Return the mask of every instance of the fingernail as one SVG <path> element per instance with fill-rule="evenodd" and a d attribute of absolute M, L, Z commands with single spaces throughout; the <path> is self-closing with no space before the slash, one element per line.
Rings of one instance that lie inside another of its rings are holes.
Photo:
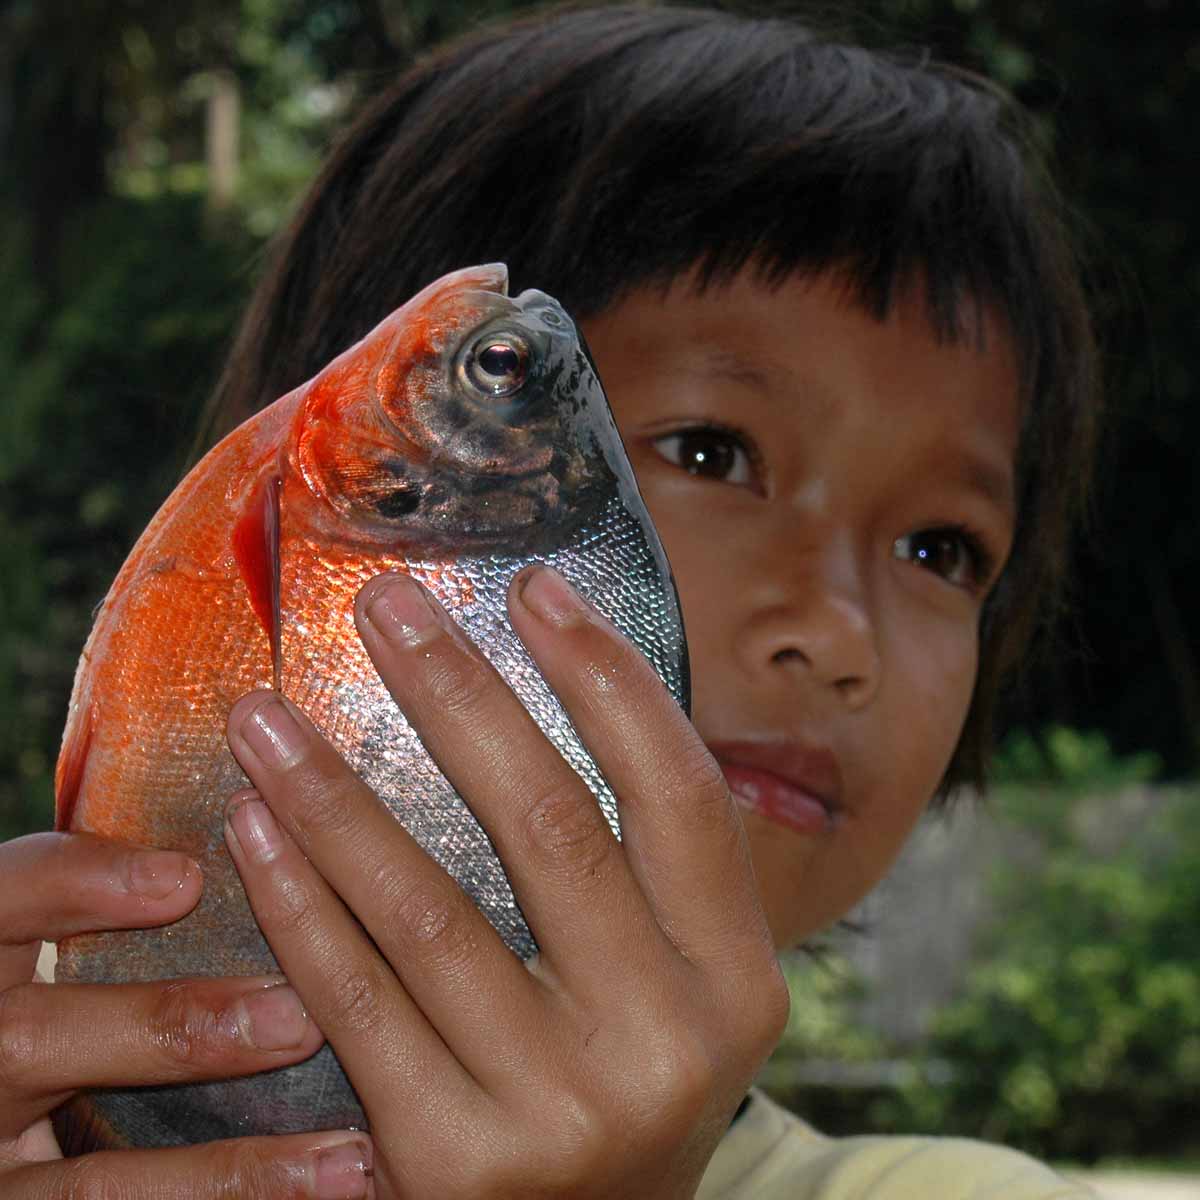
<path fill-rule="evenodd" d="M 548 567 L 540 566 L 527 571 L 518 582 L 518 598 L 534 615 L 554 626 L 561 627 L 577 623 L 587 618 L 591 610 L 579 595 L 558 572 Z"/>
<path fill-rule="evenodd" d="M 129 891 L 150 899 L 164 899 L 176 892 L 182 887 L 191 868 L 191 860 L 183 854 L 167 851 L 145 851 L 132 854 L 127 861 L 127 887 Z"/>
<path fill-rule="evenodd" d="M 281 1050 L 293 1048 L 301 1044 L 309 1031 L 307 1014 L 299 997 L 289 985 L 276 984 L 243 996 L 237 1004 L 238 1025 L 249 1043 L 260 1050 Z"/>
<path fill-rule="evenodd" d="M 315 1190 L 318 1200 L 360 1200 L 368 1195 L 368 1184 L 371 1171 L 371 1148 L 368 1142 L 357 1139 L 340 1144 L 323 1148 L 317 1151 L 314 1164 Z"/>
<path fill-rule="evenodd" d="M 241 850 L 252 862 L 267 863 L 278 857 L 283 845 L 282 833 L 267 805 L 253 794 L 248 795 L 243 793 L 230 802 L 226 812 L 226 823 Z"/>
<path fill-rule="evenodd" d="M 371 598 L 365 610 L 367 618 L 385 639 L 408 646 L 416 646 L 430 640 L 431 635 L 439 631 L 440 617 L 429 594 L 416 582 L 404 576 L 397 576 L 378 588 Z"/>
<path fill-rule="evenodd" d="M 308 735 L 279 697 L 271 697 L 255 708 L 248 718 L 242 721 L 240 732 L 249 747 L 265 765 L 277 769 L 292 765 L 301 759 L 308 744 Z"/>

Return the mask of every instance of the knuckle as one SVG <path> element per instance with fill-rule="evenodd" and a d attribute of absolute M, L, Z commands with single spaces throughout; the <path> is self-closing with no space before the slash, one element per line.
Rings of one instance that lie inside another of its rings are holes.
<path fill-rule="evenodd" d="M 437 958 L 444 966 L 471 957 L 476 944 L 469 912 L 466 908 L 461 894 L 445 880 L 420 881 L 396 897 L 391 910 L 396 918 L 401 938 L 419 947 L 423 958 Z"/>
<path fill-rule="evenodd" d="M 318 899 L 313 886 L 310 882 L 290 876 L 279 875 L 272 880 L 273 885 L 268 898 L 262 905 L 261 921 L 265 925 L 269 925 L 273 933 L 291 937 L 304 937 L 313 926 Z"/>
<path fill-rule="evenodd" d="M 457 651 L 452 654 L 445 654 L 431 660 L 428 673 L 423 681 L 424 699 L 430 710 L 453 723 L 472 716 L 480 710 L 494 682 L 491 669 L 473 655 L 466 655 Z M 447 648 L 453 644 L 447 639 Z"/>
<path fill-rule="evenodd" d="M 244 1139 L 217 1144 L 214 1148 L 215 1157 L 212 1166 L 214 1189 L 213 1200 L 280 1200 L 284 1197 L 303 1194 L 295 1184 L 300 1181 L 288 1178 L 289 1173 L 265 1157 L 254 1140 Z"/>
<path fill-rule="evenodd" d="M 688 810 L 689 826 L 711 832 L 724 829 L 735 830 L 738 826 L 732 819 L 733 811 L 727 783 L 719 764 L 703 746 L 698 745 L 691 749 L 679 766 L 680 794 L 685 800 Z"/>
<path fill-rule="evenodd" d="M 637 1125 L 649 1144 L 663 1138 L 670 1139 L 694 1129 L 705 1121 L 721 1080 L 715 1048 L 705 1043 L 702 1037 L 679 1028 L 671 1028 L 647 1037 L 639 1058 L 639 1091 L 630 1101 L 637 1115 Z"/>
<path fill-rule="evenodd" d="M 131 1194 L 118 1174 L 112 1161 L 107 1155 L 101 1154 L 64 1160 L 56 1200 L 132 1200 Z"/>
<path fill-rule="evenodd" d="M 384 1019 L 383 999 L 386 994 L 382 980 L 377 977 L 378 973 L 369 970 L 363 973 L 349 973 L 330 981 L 321 1016 L 321 1024 L 327 1033 L 340 1032 L 351 1034 L 362 1034 L 379 1028 Z"/>
<path fill-rule="evenodd" d="M 723 1016 L 723 1040 L 742 1060 L 759 1064 L 771 1054 L 786 1029 L 791 1007 L 791 997 L 785 976 L 772 948 L 766 946 L 761 955 L 754 955 L 744 967 L 727 973 L 719 990 L 721 996 L 720 1011 Z"/>
<path fill-rule="evenodd" d="M 675 1028 L 654 1047 L 648 1063 L 650 1078 L 656 1083 L 659 1096 L 659 1106 L 667 1116 L 689 1125 L 704 1108 L 716 1085 L 717 1075 L 714 1059 L 703 1039 L 680 1028 Z"/>
<path fill-rule="evenodd" d="M 587 1154 L 592 1147 L 607 1140 L 604 1120 L 593 1104 L 577 1092 L 568 1090 L 560 1090 L 557 1102 L 554 1107 L 554 1129 L 556 1137 L 553 1143 L 569 1150 L 573 1157 Z"/>
<path fill-rule="evenodd" d="M 328 836 L 346 835 L 354 826 L 358 811 L 358 805 L 363 789 L 356 777 L 352 777 L 343 762 L 337 761 L 314 764 L 312 769 L 298 773 L 294 780 L 290 809 L 303 838 L 313 835 Z"/>
<path fill-rule="evenodd" d="M 569 1195 L 569 1193 L 549 1191 L 544 1185 L 545 1172 L 538 1170 L 539 1187 L 535 1194 L 527 1190 L 529 1171 L 507 1165 L 480 1161 L 473 1158 L 454 1164 L 452 1181 L 446 1194 L 468 1197 L 523 1197 L 527 1200 L 533 1196 Z M 525 1167 L 530 1165 L 526 1160 Z"/>
<path fill-rule="evenodd" d="M 38 1028 L 37 1013 L 38 1007 L 34 1001 L 33 985 L 23 985 L 0 992 L 0 1089 L 7 1093 L 22 1093 L 30 1090 L 40 1073 L 40 1049 L 45 1042 Z"/>
<path fill-rule="evenodd" d="M 556 1153 L 547 1156 L 543 1174 L 554 1184 L 550 1195 L 569 1194 L 580 1179 L 603 1178 L 614 1142 L 620 1140 L 623 1133 L 600 1108 L 576 1092 L 560 1093 L 551 1129 L 553 1136 L 547 1145 L 556 1148 Z"/>
<path fill-rule="evenodd" d="M 785 976 L 777 960 L 773 957 L 759 987 L 755 1002 L 752 1008 L 757 1017 L 752 1031 L 752 1044 L 765 1055 L 770 1053 L 781 1038 L 787 1025 L 791 1008 L 791 995 Z"/>
<path fill-rule="evenodd" d="M 243 1139 L 212 1144 L 204 1149 L 188 1174 L 186 1193 L 161 1180 L 154 1187 L 154 1195 L 185 1195 L 206 1200 L 280 1200 L 308 1195 L 303 1175 L 264 1154 L 256 1140 Z M 54 1200 L 133 1200 L 145 1194 L 145 1183 L 119 1169 L 120 1154 L 100 1153 L 63 1160 Z"/>
<path fill-rule="evenodd" d="M 158 1054 L 171 1064 L 183 1068 L 192 1067 L 208 1058 L 212 1054 L 217 1033 L 217 1016 L 212 1010 L 200 1004 L 193 988 L 183 981 L 166 984 L 152 1002 L 148 1016 L 148 1028 L 150 1043 Z"/>
<path fill-rule="evenodd" d="M 543 870 L 549 869 L 578 879 L 596 875 L 609 857 L 614 845 L 611 833 L 594 801 L 585 794 L 577 778 L 558 780 L 524 806 L 522 814 L 525 840 L 531 851 L 537 855 Z"/>
<path fill-rule="evenodd" d="M 55 883 L 70 876 L 73 870 L 78 871 L 78 864 L 72 861 L 78 857 L 81 850 L 89 847 L 76 836 L 57 833 L 40 833 L 31 837 L 29 844 L 45 853 L 41 864 L 48 877 L 53 879 Z"/>
<path fill-rule="evenodd" d="M 613 1144 L 626 1142 L 627 1132 L 599 1106 L 593 1104 L 589 1097 L 570 1087 L 550 1085 L 543 1094 L 545 1102 L 538 1107 L 536 1123 L 510 1136 L 511 1154 L 501 1161 L 494 1155 L 468 1155 L 454 1165 L 454 1194 L 468 1196 L 559 1197 L 610 1194 L 598 1191 L 598 1182 L 610 1175 Z M 531 1186 L 532 1179 L 537 1179 L 536 1192 Z"/>
<path fill-rule="evenodd" d="M 588 641 L 584 649 L 585 662 L 581 676 L 591 693 L 589 700 L 592 705 L 608 705 L 621 693 L 632 693 L 640 699 L 644 685 L 643 670 L 649 668 L 644 659 L 625 640 L 616 640 L 605 630 L 589 625 L 580 627 Z"/>
<path fill-rule="evenodd" d="M 579 627 L 577 648 L 580 656 L 579 679 L 582 685 L 580 700 L 591 712 L 611 717 L 614 711 L 623 712 L 640 727 L 656 719 L 665 702 L 668 712 L 676 707 L 655 671 L 640 651 L 606 624 L 598 625 L 588 623 Z"/>

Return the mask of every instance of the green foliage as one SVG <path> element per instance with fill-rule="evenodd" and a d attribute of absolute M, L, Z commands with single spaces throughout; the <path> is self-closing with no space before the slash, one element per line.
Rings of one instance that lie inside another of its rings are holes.
<path fill-rule="evenodd" d="M 989 783 L 996 793 L 1000 810 L 1015 826 L 1036 833 L 1048 847 L 1059 849 L 1068 855 L 1078 852 L 1080 831 L 1071 821 L 1083 811 L 1078 802 L 1086 796 L 1108 796 L 1145 785 L 1161 776 L 1162 765 L 1157 755 L 1148 751 L 1120 757 L 1113 750 L 1106 735 L 1098 731 L 1082 731 L 1055 724 L 1037 736 L 1025 730 L 1014 730 L 1004 741 L 989 767 Z"/>
<path fill-rule="evenodd" d="M 79 213 L 68 233 L 59 304 L 51 308 L 33 271 L 21 225 L 11 218 L 0 264 L 0 286 L 9 302 L 0 307 L 0 374 L 5 380 L 5 402 L 0 408 L 0 579 L 0 838 L 48 825 L 51 818 L 50 778 L 73 671 L 93 610 L 142 527 L 174 483 L 190 445 L 196 416 L 243 296 L 235 281 L 249 245 L 204 234 L 201 204 L 168 196 L 151 201 L 106 201 Z"/>
<path fill-rule="evenodd" d="M 176 13 L 174 38 L 163 36 L 139 14 L 129 14 L 122 59 L 127 74 L 140 80 L 138 114 L 131 116 L 136 135 L 112 163 L 112 188 L 119 194 L 146 199 L 169 193 L 206 197 L 211 182 L 204 141 L 206 111 L 223 72 L 234 81 L 239 101 L 236 209 L 224 219 L 259 236 L 269 235 L 281 224 L 297 194 L 316 171 L 331 131 L 359 97 L 354 82 L 331 77 L 327 53 L 354 33 L 353 5 L 324 5 L 305 18 L 296 5 L 270 0 L 244 0 L 236 12 L 227 12 L 217 45 L 209 10 Z"/>
<path fill-rule="evenodd" d="M 1082 731 L 1055 724 L 1037 738 L 1026 730 L 1015 730 L 1007 737 L 990 765 L 989 778 L 995 787 L 1049 786 L 1072 794 L 1106 792 L 1151 781 L 1160 774 L 1162 767 L 1160 757 L 1149 751 L 1121 757 L 1115 754 L 1106 736 L 1098 731 Z"/>
<path fill-rule="evenodd" d="M 1073 820 L 1081 804 L 1092 809 L 1117 802 L 1113 795 L 1059 806 L 1058 837 L 1048 840 L 1045 861 L 1037 873 L 1009 864 L 995 881 L 998 917 L 978 953 L 962 998 L 942 1013 L 926 1052 L 954 1064 L 949 1080 L 936 1087 L 916 1078 L 881 1116 L 888 1125 L 1000 1140 L 1043 1156 L 1088 1160 L 1118 1154 L 1170 1153 L 1188 1146 L 1200 1106 L 1200 968 L 1196 961 L 1196 931 L 1200 926 L 1200 824 L 1196 791 L 1162 793 L 1136 823 L 1136 832 L 1110 853 L 1097 854 L 1088 834 L 1090 823 Z"/>

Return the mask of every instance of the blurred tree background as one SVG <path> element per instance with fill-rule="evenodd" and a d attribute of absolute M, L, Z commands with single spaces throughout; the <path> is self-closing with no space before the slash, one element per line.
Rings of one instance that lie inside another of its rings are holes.
<path fill-rule="evenodd" d="M 269 240 L 357 104 L 438 39 L 530 4 L 510 0 L 8 0 L 0 8 L 0 496 L 0 838 L 49 824 L 51 776 L 76 657 L 111 576 L 193 452 L 198 418 Z M 814 15 L 873 43 L 916 45 L 999 78 L 1031 108 L 1061 186 L 1074 207 L 1103 342 L 1113 423 L 1104 450 L 1093 537 L 1080 552 L 1080 584 L 1052 670 L 1010 708 L 1008 726 L 1035 735 L 1023 744 L 1049 779 L 1063 774 L 1038 732 L 1056 725 L 1096 731 L 1114 762 L 1149 753 L 1168 780 L 1183 781 L 1200 767 L 1200 613 L 1191 584 L 1200 557 L 1199 476 L 1192 463 L 1200 437 L 1196 324 L 1200 255 L 1193 229 L 1200 202 L 1195 123 L 1200 111 L 1200 6 L 1191 0 L 863 0 Z M 999 1063 L 1011 1051 L 1013 1115 L 992 1111 L 993 1129 L 1046 1151 L 1042 1135 L 1094 1080 L 1096 1051 L 1076 1054 L 1079 1089 L 1049 1098 L 1040 1070 L 1063 1036 L 1084 1048 L 1092 1036 L 1086 1021 L 1038 1023 L 1037 1005 L 1075 1011 L 1082 994 L 1148 988 L 1171 1020 L 1200 1028 L 1194 952 L 1188 961 L 1178 941 L 1200 921 L 1195 804 L 1172 807 L 1174 864 L 1147 880 L 1133 850 L 1113 863 L 1048 871 L 1043 891 L 1013 906 L 1029 947 L 1038 944 L 1037 916 L 1065 905 L 1092 958 L 1009 962 L 1002 955 L 939 1029 L 940 1053 L 962 1054 L 985 1013 L 998 1013 L 1042 1049 L 973 1047 Z M 1111 907 L 1126 907 L 1143 973 L 1125 976 L 1103 953 Z M 974 1113 L 968 1081 L 940 1101 L 909 1087 L 905 1111 L 945 1125 L 955 1111 Z M 1187 1058 L 1162 1069 L 1174 1090 L 1200 1104 L 1200 1048 L 1193 1037 Z M 1128 1016 L 1120 1055 L 1155 1041 Z M 813 13 L 812 5 L 762 2 L 728 8 Z M 1178 969 L 1147 983 L 1145 975 L 1164 953 Z M 1053 856 L 1069 855 L 1069 838 L 1053 834 Z"/>

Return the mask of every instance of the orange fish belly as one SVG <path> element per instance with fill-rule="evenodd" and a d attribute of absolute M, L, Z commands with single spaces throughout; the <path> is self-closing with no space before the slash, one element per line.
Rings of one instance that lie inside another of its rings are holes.
<path fill-rule="evenodd" d="M 221 840 L 221 815 L 227 796 L 247 781 L 225 744 L 224 727 L 229 708 L 242 693 L 272 684 L 270 641 L 253 609 L 232 548 L 231 535 L 246 484 L 275 458 L 282 426 L 296 403 L 288 396 L 225 440 L 167 501 L 135 546 L 106 598 L 80 662 L 59 769 L 59 826 L 145 845 L 180 849 L 200 860 L 205 873 L 205 892 L 193 923 L 202 928 L 232 903 L 249 911 Z M 155 943 L 177 935 L 168 930 L 90 935 L 65 941 L 60 948 L 59 979 L 153 978 L 163 973 L 156 966 Z M 204 950 L 187 963 L 188 974 L 247 973 L 262 966 L 263 952 L 248 937 L 242 947 Z M 110 952 L 121 954 L 121 969 L 108 973 Z M 89 957 L 85 975 L 79 965 L 83 952 Z"/>

